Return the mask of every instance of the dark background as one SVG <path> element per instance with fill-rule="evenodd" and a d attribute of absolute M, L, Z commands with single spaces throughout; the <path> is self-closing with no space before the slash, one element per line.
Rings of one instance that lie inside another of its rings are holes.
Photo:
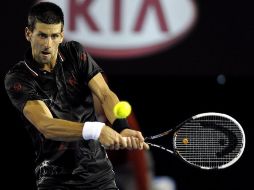
<path fill-rule="evenodd" d="M 251 179 L 246 179 L 253 171 L 253 162 L 251 162 L 251 156 L 253 132 L 253 95 L 254 73 L 253 50 L 253 35 L 254 29 L 252 3 L 245 1 L 230 0 L 218 1 L 204 0 L 197 2 L 199 13 L 199 18 L 195 27 L 185 39 L 176 45 L 159 53 L 139 58 L 131 58 L 124 60 L 94 58 L 99 64 L 106 71 L 110 87 L 118 94 L 120 99 L 126 99 L 131 103 L 144 135 L 151 135 L 174 126 L 189 117 L 198 113 L 210 111 L 223 112 L 232 116 L 241 123 L 246 134 L 246 148 L 241 158 L 232 166 L 224 170 L 216 171 L 209 171 L 199 170 L 186 165 L 178 159 L 162 151 L 153 149 L 151 150 L 155 163 L 155 175 L 167 175 L 176 180 L 177 190 L 194 189 L 215 189 L 219 190 L 226 189 L 246 189 L 251 186 Z M 29 138 L 5 93 L 3 83 L 4 75 L 11 66 L 21 59 L 28 45 L 24 37 L 24 28 L 26 24 L 26 14 L 33 1 L 20 0 L 18 1 L 5 1 L 1 3 L 1 75 L 2 82 L 0 91 L 2 107 L 1 117 L 2 141 L 1 162 L 3 181 L 10 189 L 33 189 L 34 185 L 33 168 L 33 159 L 32 146 Z M 217 77 L 222 74 L 226 80 L 224 84 L 218 84 Z"/>

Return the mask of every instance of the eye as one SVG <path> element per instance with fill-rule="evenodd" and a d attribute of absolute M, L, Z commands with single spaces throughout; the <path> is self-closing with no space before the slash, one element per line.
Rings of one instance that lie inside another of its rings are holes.
<path fill-rule="evenodd" d="M 47 38 L 47 35 L 42 33 L 39 33 L 38 36 L 43 39 Z"/>
<path fill-rule="evenodd" d="M 59 38 L 60 35 L 58 34 L 54 34 L 50 37 L 52 37 L 52 39 L 56 39 Z"/>

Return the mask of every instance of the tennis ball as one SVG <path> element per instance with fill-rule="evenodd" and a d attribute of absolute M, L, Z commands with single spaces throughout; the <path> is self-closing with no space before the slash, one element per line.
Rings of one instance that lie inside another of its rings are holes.
<path fill-rule="evenodd" d="M 125 118 L 129 116 L 131 112 L 132 108 L 131 110 L 131 105 L 126 101 L 121 101 L 119 102 L 115 105 L 113 110 L 114 114 L 117 118 Z"/>

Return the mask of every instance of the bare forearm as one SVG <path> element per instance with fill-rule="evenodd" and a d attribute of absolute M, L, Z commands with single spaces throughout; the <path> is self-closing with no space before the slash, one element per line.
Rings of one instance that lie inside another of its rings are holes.
<path fill-rule="evenodd" d="M 45 137 L 45 138 L 58 141 L 74 141 L 79 140 L 83 137 L 82 136 L 83 123 L 74 122 L 61 119 L 49 118 L 44 118 L 43 118 L 41 123 L 40 121 L 40 126 L 37 126 L 42 130 L 40 130 L 43 134 Z"/>
<path fill-rule="evenodd" d="M 78 122 L 74 122 L 61 119 L 54 118 L 44 102 L 40 100 L 31 100 L 33 101 L 28 101 L 25 106 L 23 111 L 24 115 L 47 139 L 55 140 L 60 141 L 73 141 L 78 140 L 82 138 L 82 134 L 83 124 Z"/>

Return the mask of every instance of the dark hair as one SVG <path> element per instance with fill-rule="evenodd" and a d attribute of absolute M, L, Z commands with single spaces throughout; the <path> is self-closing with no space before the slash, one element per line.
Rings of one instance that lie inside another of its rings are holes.
<path fill-rule="evenodd" d="M 35 27 L 36 22 L 39 22 L 47 24 L 55 24 L 62 23 L 62 29 L 63 31 L 64 19 L 64 15 L 61 8 L 57 5 L 53 3 L 49 2 L 41 2 L 32 6 L 29 12 L 28 17 L 28 26 L 29 30 L 33 31 Z"/>

